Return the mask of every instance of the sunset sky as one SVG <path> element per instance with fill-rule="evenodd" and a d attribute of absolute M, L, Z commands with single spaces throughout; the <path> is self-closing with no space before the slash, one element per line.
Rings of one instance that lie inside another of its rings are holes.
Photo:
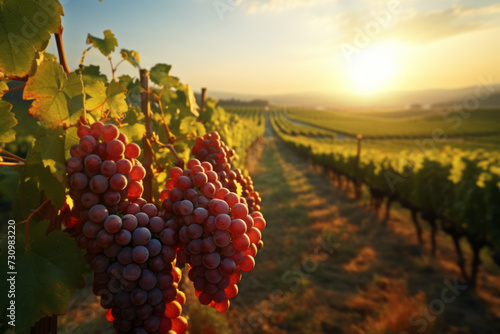
<path fill-rule="evenodd" d="M 110 29 L 116 35 L 120 48 L 134 49 L 140 53 L 142 66 L 148 68 L 160 62 L 173 65 L 172 73 L 197 90 L 203 85 L 214 91 L 255 94 L 273 94 L 303 92 L 344 92 L 360 94 L 399 90 L 417 90 L 435 88 L 455 88 L 477 85 L 479 77 L 492 75 L 496 82 L 500 80 L 500 3 L 492 0 L 422 0 L 399 1 L 357 0 L 346 1 L 336 0 L 122 0 L 85 1 L 62 0 L 66 15 L 63 21 L 65 46 L 70 67 L 77 68 L 85 43 L 87 33 L 102 37 L 103 30 Z M 96 49 L 87 54 L 86 64 L 99 64 L 104 73 L 110 73 L 108 61 Z M 123 63 L 117 74 L 136 74 L 130 65 Z M 53 41 L 48 51 L 54 52 Z M 118 51 L 113 58 L 121 58 Z"/>

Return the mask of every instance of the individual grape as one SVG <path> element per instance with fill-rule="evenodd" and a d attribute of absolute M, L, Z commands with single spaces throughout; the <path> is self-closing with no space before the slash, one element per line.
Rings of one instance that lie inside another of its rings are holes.
<path fill-rule="evenodd" d="M 175 213 L 179 215 L 185 216 L 190 215 L 193 211 L 194 207 L 192 203 L 188 200 L 184 200 L 174 203 L 173 208 Z"/>
<path fill-rule="evenodd" d="M 143 212 L 140 212 L 135 215 L 136 219 L 137 218 L 139 228 L 140 227 L 144 227 L 148 225 L 149 223 L 149 216 Z"/>
<path fill-rule="evenodd" d="M 148 291 L 152 289 L 156 286 L 157 282 L 156 276 L 152 271 L 148 269 L 144 269 L 140 278 L 138 282 L 140 288 L 146 291 Z"/>
<path fill-rule="evenodd" d="M 203 234 L 203 229 L 201 225 L 196 224 L 192 224 L 187 227 L 187 236 L 191 239 L 196 239 L 200 238 Z"/>
<path fill-rule="evenodd" d="M 128 188 L 128 192 L 129 196 L 133 198 L 141 196 L 143 191 L 143 184 L 137 181 L 131 181 Z"/>
<path fill-rule="evenodd" d="M 261 233 L 258 228 L 252 227 L 251 229 L 247 231 L 247 234 L 250 240 L 253 244 L 255 244 L 259 242 L 261 238 Z"/>
<path fill-rule="evenodd" d="M 131 264 L 133 260 L 132 257 L 132 247 L 123 247 L 121 251 L 118 253 L 118 257 L 117 258 L 120 264 L 125 265 Z"/>
<path fill-rule="evenodd" d="M 152 316 L 150 317 L 144 321 L 143 327 L 146 332 L 149 333 L 155 333 L 158 329 L 160 325 L 160 323 L 159 318 L 155 316 Z"/>
<path fill-rule="evenodd" d="M 131 171 L 129 174 L 131 178 L 132 181 L 138 181 L 142 180 L 145 176 L 146 175 L 146 171 L 143 166 L 139 165 L 134 165 L 136 166 L 133 166 Z"/>
<path fill-rule="evenodd" d="M 119 192 L 107 190 L 103 195 L 103 202 L 108 206 L 113 206 L 119 204 L 121 199 L 121 196 Z"/>
<path fill-rule="evenodd" d="M 219 253 L 215 252 L 211 252 L 213 253 L 206 254 L 204 255 L 203 260 L 203 264 L 206 268 L 211 269 L 217 268 L 219 266 L 221 259 Z"/>
<path fill-rule="evenodd" d="M 219 282 L 222 278 L 223 275 L 222 275 L 218 269 L 207 269 L 205 275 L 206 280 L 211 283 L 215 284 Z"/>
<path fill-rule="evenodd" d="M 82 190 L 86 188 L 88 184 L 88 179 L 86 175 L 82 173 L 79 173 L 81 172 L 73 174 L 70 178 L 69 183 L 71 188 L 75 190 Z"/>
<path fill-rule="evenodd" d="M 244 271 L 249 271 L 253 269 L 255 265 L 255 261 L 253 257 L 249 255 L 245 255 L 240 264 L 239 265 L 240 269 Z"/>
<path fill-rule="evenodd" d="M 238 235 L 233 238 L 233 243 L 235 248 L 240 251 L 245 251 L 250 245 L 250 238 L 245 234 L 240 234 L 242 235 Z"/>
<path fill-rule="evenodd" d="M 132 253 L 132 257 L 134 262 L 140 264 L 145 263 L 149 258 L 149 252 L 147 248 L 143 246 L 137 246 L 133 248 Z"/>
<path fill-rule="evenodd" d="M 114 174 L 109 180 L 109 185 L 111 188 L 112 189 L 116 191 L 120 191 L 126 188 L 127 186 L 127 178 L 122 174 Z"/>
<path fill-rule="evenodd" d="M 156 239 L 152 239 L 146 246 L 149 252 L 149 255 L 152 257 L 157 255 L 161 252 L 162 246 L 160 241 Z"/>
<path fill-rule="evenodd" d="M 261 231 L 266 227 L 266 220 L 262 217 L 257 217 L 253 218 L 254 223 L 254 227 Z"/>
<path fill-rule="evenodd" d="M 126 209 L 126 213 L 134 215 L 140 212 L 140 208 L 138 204 L 134 203 L 130 203 L 127 207 Z M 128 195 L 128 190 L 127 193 Z"/>
<path fill-rule="evenodd" d="M 231 221 L 231 217 L 230 217 L 226 214 L 219 214 L 215 219 L 215 224 L 218 230 L 228 230 L 232 223 Z"/>
<path fill-rule="evenodd" d="M 86 135 L 80 139 L 79 145 L 81 150 L 86 153 L 90 153 L 96 148 L 97 144 L 97 142 L 95 138 L 89 135 Z"/>
<path fill-rule="evenodd" d="M 202 187 L 207 184 L 208 180 L 208 178 L 206 174 L 204 173 L 196 173 L 193 177 L 193 183 L 198 187 Z"/>
<path fill-rule="evenodd" d="M 178 235 L 175 231 L 169 228 L 165 228 L 160 234 L 160 238 L 161 242 L 165 245 L 171 245 L 169 246 L 175 245 L 178 241 L 179 240 Z"/>
<path fill-rule="evenodd" d="M 121 174 L 129 174 L 131 171 L 133 166 L 129 159 L 121 159 L 116 162 L 117 168 L 117 172 Z"/>
<path fill-rule="evenodd" d="M 139 265 L 135 263 L 130 263 L 125 266 L 123 270 L 123 276 L 126 280 L 130 281 L 134 281 L 138 280 L 141 274 L 141 269 Z"/>
<path fill-rule="evenodd" d="M 102 162 L 102 160 L 98 155 L 94 154 L 89 154 L 84 160 L 84 165 L 86 169 L 91 171 L 95 171 L 99 170 Z"/>
<path fill-rule="evenodd" d="M 120 132 L 118 139 L 120 141 L 125 145 L 127 145 L 128 141 L 128 138 L 124 133 Z"/>
<path fill-rule="evenodd" d="M 220 272 L 225 276 L 231 276 L 235 271 L 237 266 L 236 265 L 234 261 L 230 258 L 225 258 L 221 260 L 219 268 Z"/>
<path fill-rule="evenodd" d="M 107 145 L 107 151 L 108 155 L 115 158 L 119 158 L 120 157 L 124 154 L 125 150 L 125 146 L 122 141 L 116 140 L 111 140 Z"/>
<path fill-rule="evenodd" d="M 231 236 L 229 232 L 220 230 L 216 230 L 213 236 L 213 240 L 216 246 L 221 247 L 221 248 L 227 246 L 231 241 Z"/>
<path fill-rule="evenodd" d="M 81 138 L 90 134 L 90 127 L 87 125 L 82 125 L 78 127 L 77 131 L 77 135 L 80 139 Z"/>
<path fill-rule="evenodd" d="M 87 155 L 87 153 L 83 151 L 80 147 L 80 145 L 76 144 L 77 145 L 73 145 L 70 149 L 70 154 L 72 157 L 83 158 Z"/>
<path fill-rule="evenodd" d="M 119 291 L 115 297 L 115 302 L 118 307 L 124 309 L 129 307 L 130 306 L 131 306 L 130 294 L 126 292 L 122 291 Z"/>
<path fill-rule="evenodd" d="M 115 125 L 111 124 L 106 124 L 101 128 L 101 132 L 100 135 L 104 142 L 108 143 L 118 138 L 119 134 L 119 130 Z"/>
<path fill-rule="evenodd" d="M 211 199 L 208 205 L 208 211 L 214 215 L 219 216 L 217 215 L 226 214 L 229 212 L 229 207 L 228 205 L 225 201 L 217 199 Z"/>
<path fill-rule="evenodd" d="M 180 316 L 172 320 L 172 331 L 176 333 L 177 334 L 184 334 L 187 332 L 188 328 L 188 323 L 186 319 L 184 317 Z"/>
<path fill-rule="evenodd" d="M 138 225 L 138 221 L 136 217 L 134 215 L 130 214 L 127 214 L 122 217 L 122 225 L 123 229 L 127 230 L 131 232 L 132 232 L 136 229 Z"/>
<path fill-rule="evenodd" d="M 98 255 L 92 260 L 91 265 L 91 269 L 96 273 L 102 273 L 106 271 L 110 263 L 109 258 L 103 255 Z"/>
<path fill-rule="evenodd" d="M 122 222 L 120 217 L 116 215 L 109 215 L 104 222 L 104 228 L 107 232 L 111 233 L 115 233 L 121 230 L 122 226 Z"/>
<path fill-rule="evenodd" d="M 147 292 L 142 289 L 138 288 L 135 288 L 130 294 L 132 304 L 139 306 L 145 303 L 147 300 L 148 295 Z"/>
<path fill-rule="evenodd" d="M 125 152 L 125 156 L 129 159 L 134 159 L 138 158 L 141 152 L 141 150 L 139 146 L 137 144 L 133 143 L 130 143 L 126 145 Z"/>
<path fill-rule="evenodd" d="M 96 223 L 101 223 L 105 221 L 105 220 L 108 216 L 109 215 L 108 210 L 105 206 L 104 206 L 100 204 L 93 206 L 89 211 L 89 219 Z"/>
<path fill-rule="evenodd" d="M 98 246 L 102 248 L 107 248 L 113 245 L 114 241 L 114 236 L 103 229 L 97 234 L 96 239 Z"/>
<path fill-rule="evenodd" d="M 150 218 L 156 216 L 158 212 L 157 208 L 154 204 L 150 203 L 149 203 L 142 205 L 141 211 L 147 214 Z"/>
<path fill-rule="evenodd" d="M 229 206 L 231 208 L 233 208 L 233 206 L 239 203 L 239 197 L 236 193 L 232 192 L 231 192 L 227 194 L 223 198 Z"/>
<path fill-rule="evenodd" d="M 248 214 L 248 207 L 245 205 L 241 203 L 236 203 L 231 209 L 231 214 L 233 218 L 238 219 L 244 219 Z"/>
<path fill-rule="evenodd" d="M 77 157 L 70 157 L 66 162 L 66 170 L 68 174 L 70 174 L 80 172 L 83 170 L 83 166 L 82 159 Z"/>
<path fill-rule="evenodd" d="M 106 160 L 101 163 L 100 170 L 101 174 L 107 177 L 110 177 L 117 173 L 117 166 L 115 162 L 111 160 Z"/>
<path fill-rule="evenodd" d="M 182 307 L 177 301 L 173 301 L 168 303 L 167 302 L 166 307 L 165 314 L 168 318 L 173 319 L 178 318 L 180 315 L 182 311 Z"/>
<path fill-rule="evenodd" d="M 165 223 L 163 219 L 157 216 L 156 217 L 152 217 L 149 222 L 148 229 L 153 233 L 159 233 L 164 229 L 164 225 Z"/>
<path fill-rule="evenodd" d="M 101 130 L 104 125 L 102 122 L 96 122 L 90 125 L 90 133 L 89 133 L 93 138 L 97 139 L 100 137 L 101 131 Z"/>
<path fill-rule="evenodd" d="M 233 236 L 235 236 L 243 234 L 247 231 L 247 226 L 245 222 L 241 219 L 233 219 L 231 222 L 231 224 L 228 230 Z"/>
<path fill-rule="evenodd" d="M 89 186 L 91 190 L 95 193 L 100 194 L 105 192 L 108 188 L 108 179 L 104 176 L 99 174 L 92 177 L 89 182 Z"/>
<path fill-rule="evenodd" d="M 96 205 L 99 203 L 100 199 L 98 195 L 92 192 L 85 192 L 87 193 L 83 193 L 80 199 L 80 201 L 82 204 L 84 208 L 89 209 L 95 205 Z"/>

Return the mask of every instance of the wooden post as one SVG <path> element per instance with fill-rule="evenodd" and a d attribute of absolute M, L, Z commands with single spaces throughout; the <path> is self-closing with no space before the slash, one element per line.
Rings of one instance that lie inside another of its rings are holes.
<path fill-rule="evenodd" d="M 207 88 L 205 87 L 202 88 L 201 97 L 201 101 L 200 112 L 204 112 L 205 111 L 206 101 L 206 96 Z"/>
<path fill-rule="evenodd" d="M 140 69 L 140 81 L 142 90 L 141 95 L 141 109 L 145 117 L 145 121 L 146 133 L 143 139 L 144 158 L 143 165 L 146 171 L 146 175 L 143 181 L 144 189 L 143 198 L 148 202 L 153 203 L 153 191 L 152 187 L 153 175 L 152 163 L 153 159 L 153 153 L 150 145 L 150 141 L 152 137 L 151 116 L 149 97 L 149 72 L 145 69 Z"/>

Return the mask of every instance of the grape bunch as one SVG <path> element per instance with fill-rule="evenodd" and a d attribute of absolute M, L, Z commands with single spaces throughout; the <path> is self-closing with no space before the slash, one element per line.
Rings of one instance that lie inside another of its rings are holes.
<path fill-rule="evenodd" d="M 240 169 L 231 170 L 231 161 L 238 158 L 235 151 L 230 149 L 222 142 L 219 134 L 215 131 L 202 137 L 197 137 L 195 146 L 192 149 L 192 153 L 199 161 L 212 163 L 214 171 L 218 174 L 221 184 L 232 192 L 238 193 L 238 185 L 241 189 L 241 197 L 245 198 L 249 208 L 250 212 L 256 211 L 260 211 L 260 207 L 261 199 L 258 192 L 254 191 L 253 182 L 250 177 L 245 177 Z"/>
<path fill-rule="evenodd" d="M 88 220 L 89 209 L 98 204 L 104 204 L 110 213 L 124 212 L 124 208 L 130 203 L 126 199 L 136 199 L 141 196 L 143 189 L 142 180 L 147 172 L 137 159 L 142 151 L 136 143 L 128 143 L 126 136 L 114 125 L 97 122 L 89 126 L 83 125 L 78 128 L 77 133 L 80 139 L 79 143 L 71 147 L 70 151 L 71 157 L 66 162 L 66 170 L 68 174 L 70 190 L 69 194 L 75 204 L 72 210 L 72 216 L 77 218 L 84 222 Z"/>
<path fill-rule="evenodd" d="M 219 173 L 215 172 L 214 167 L 209 161 L 201 162 L 195 158 L 188 162 L 188 168 L 183 170 L 178 167 L 171 169 L 166 191 L 162 193 L 164 197 L 162 205 L 165 212 L 164 217 L 166 221 L 165 229 L 160 235 L 160 240 L 165 244 L 178 248 L 177 261 L 179 265 L 186 264 L 190 266 L 188 276 L 193 283 L 196 293 L 201 304 L 211 306 L 222 312 L 226 311 L 230 305 L 229 300 L 237 295 L 238 291 L 237 283 L 241 280 L 241 271 L 249 271 L 254 268 L 257 251 L 262 247 L 261 232 L 265 225 L 265 221 L 261 213 L 257 211 L 250 214 L 245 199 L 223 187 Z"/>
<path fill-rule="evenodd" d="M 187 321 L 180 316 L 185 299 L 184 294 L 177 289 L 181 276 L 180 270 L 175 265 L 176 248 L 162 244 L 158 235 L 163 229 L 165 222 L 158 214 L 157 207 L 149 203 L 143 203 L 138 213 L 120 216 L 110 213 L 103 204 L 94 205 L 89 211 L 89 220 L 83 226 L 82 235 L 77 238 L 78 245 L 87 250 L 86 258 L 94 273 L 93 292 L 100 297 L 101 307 L 111 310 L 109 316 L 113 321 L 117 333 L 165 333 L 176 327 L 176 333 L 185 333 L 187 329 Z"/>

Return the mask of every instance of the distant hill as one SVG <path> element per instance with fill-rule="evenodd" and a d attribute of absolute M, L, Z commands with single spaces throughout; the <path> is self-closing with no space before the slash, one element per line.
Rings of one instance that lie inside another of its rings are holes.
<path fill-rule="evenodd" d="M 452 105 L 457 102 L 463 102 L 466 98 L 475 94 L 476 87 L 466 87 L 458 89 L 435 89 L 415 91 L 399 91 L 387 92 L 371 95 L 365 95 L 348 93 L 310 92 L 268 95 L 246 94 L 233 94 L 225 92 L 208 91 L 208 96 L 218 99 L 225 102 L 233 100 L 246 101 L 247 103 L 253 100 L 263 100 L 268 101 L 270 105 L 284 106 L 319 107 L 330 109 L 339 109 L 354 108 L 361 109 L 365 108 L 369 109 L 378 108 L 404 108 L 408 106 L 417 104 L 423 106 L 436 106 L 440 107 L 445 106 Z M 481 101 L 481 106 L 500 106 L 500 84 L 493 86 L 496 92 L 486 100 Z"/>

